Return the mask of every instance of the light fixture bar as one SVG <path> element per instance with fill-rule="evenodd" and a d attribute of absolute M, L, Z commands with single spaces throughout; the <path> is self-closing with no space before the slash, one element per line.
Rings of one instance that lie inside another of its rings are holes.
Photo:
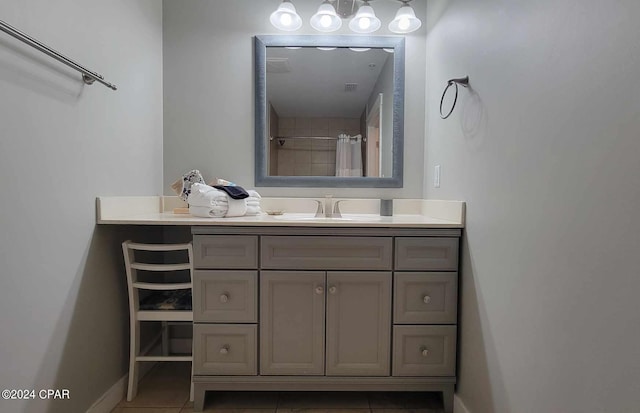
<path fill-rule="evenodd" d="M 310 19 L 310 25 L 319 32 L 334 32 L 341 28 L 343 19 L 350 17 L 348 10 L 355 11 L 358 0 L 323 0 L 316 12 Z M 413 0 L 397 0 L 402 4 L 396 13 L 394 19 L 389 23 L 388 28 L 392 33 L 404 34 L 414 32 L 422 26 L 422 22 L 416 15 L 413 8 L 409 3 Z M 381 27 L 381 22 L 368 0 L 361 0 L 362 4 L 358 7 L 354 17 L 349 22 L 349 27 L 354 33 L 367 34 L 375 32 Z M 295 31 L 302 27 L 302 19 L 298 14 L 291 0 L 283 0 L 277 9 L 270 16 L 270 23 L 278 29 L 285 31 Z"/>

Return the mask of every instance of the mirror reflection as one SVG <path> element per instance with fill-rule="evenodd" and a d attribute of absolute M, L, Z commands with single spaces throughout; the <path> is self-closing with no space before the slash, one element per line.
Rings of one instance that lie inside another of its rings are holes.
<path fill-rule="evenodd" d="M 306 187 L 323 187 L 400 188 L 403 184 L 403 144 L 404 138 L 405 42 L 403 37 L 379 36 L 325 36 L 255 35 L 255 186 Z"/>
<path fill-rule="evenodd" d="M 266 88 L 268 141 L 267 172 L 269 176 L 286 176 L 391 177 L 393 164 L 394 76 L 394 48 L 304 47 L 281 47 L 267 46 L 266 51 Z"/>

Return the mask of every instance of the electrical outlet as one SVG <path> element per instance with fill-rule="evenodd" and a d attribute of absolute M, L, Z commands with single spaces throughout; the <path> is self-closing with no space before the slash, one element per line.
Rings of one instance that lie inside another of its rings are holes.
<path fill-rule="evenodd" d="M 441 165 L 436 165 L 434 169 L 434 187 L 439 189 L 440 185 L 441 169 Z"/>

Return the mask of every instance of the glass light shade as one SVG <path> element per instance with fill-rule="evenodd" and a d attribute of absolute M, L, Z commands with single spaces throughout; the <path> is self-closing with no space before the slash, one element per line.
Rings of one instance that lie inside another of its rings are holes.
<path fill-rule="evenodd" d="M 398 33 L 409 33 L 419 29 L 422 24 L 421 20 L 417 18 L 413 9 L 409 4 L 403 4 L 400 8 L 396 14 L 395 18 L 391 21 L 388 27 L 391 32 Z"/>
<path fill-rule="evenodd" d="M 351 20 L 349 24 L 349 28 L 353 31 L 357 33 L 370 33 L 374 32 L 379 29 L 381 25 L 381 21 L 377 18 L 373 9 L 367 2 L 359 8 L 357 13 L 355 17 Z"/>
<path fill-rule="evenodd" d="M 313 28 L 321 32 L 332 32 L 338 30 L 342 25 L 342 20 L 337 14 L 333 5 L 326 0 L 319 6 L 317 13 L 312 16 L 310 23 Z"/>
<path fill-rule="evenodd" d="M 297 13 L 294 5 L 289 0 L 284 0 L 279 6 L 277 10 L 270 15 L 270 21 L 273 26 L 281 30 L 288 31 L 294 31 L 299 29 L 302 25 L 302 19 Z"/>

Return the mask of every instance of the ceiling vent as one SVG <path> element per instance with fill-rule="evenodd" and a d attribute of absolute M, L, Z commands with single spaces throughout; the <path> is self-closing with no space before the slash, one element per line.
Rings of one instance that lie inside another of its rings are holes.
<path fill-rule="evenodd" d="M 267 58 L 266 65 L 266 73 L 286 73 L 291 72 L 291 69 L 288 58 Z"/>
<path fill-rule="evenodd" d="M 347 92 L 356 92 L 358 85 L 357 83 L 345 83 L 345 86 L 344 91 Z"/>

